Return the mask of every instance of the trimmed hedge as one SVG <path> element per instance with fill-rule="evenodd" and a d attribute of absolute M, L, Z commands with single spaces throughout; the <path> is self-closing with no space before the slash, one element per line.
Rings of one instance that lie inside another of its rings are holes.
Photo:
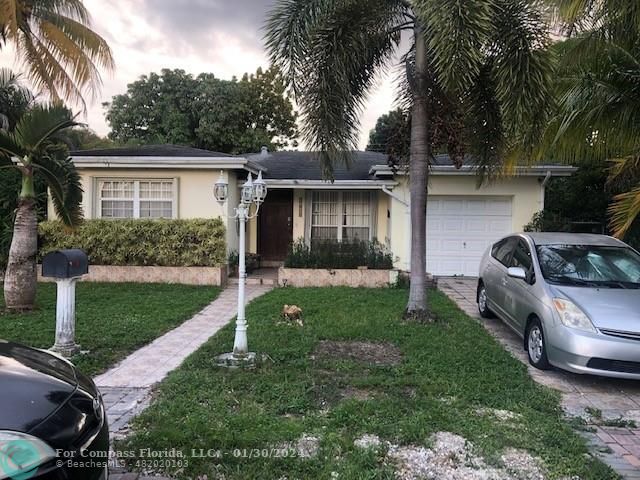
<path fill-rule="evenodd" d="M 353 269 L 364 266 L 370 269 L 393 269 L 393 255 L 384 245 L 376 241 L 358 241 L 348 242 L 326 241 L 314 242 L 312 246 L 307 245 L 303 239 L 299 239 L 290 245 L 289 251 L 284 263 L 285 267 L 296 268 Z"/>
<path fill-rule="evenodd" d="M 76 230 L 70 231 L 59 221 L 42 222 L 39 226 L 39 247 L 40 258 L 53 250 L 68 248 L 81 248 L 87 253 L 91 264 L 98 265 L 129 266 L 218 266 L 226 263 L 225 227 L 221 219 L 171 220 L 85 220 Z"/>

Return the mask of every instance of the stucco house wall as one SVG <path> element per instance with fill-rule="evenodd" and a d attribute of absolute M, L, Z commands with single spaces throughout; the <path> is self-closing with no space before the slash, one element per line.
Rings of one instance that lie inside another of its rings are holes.
<path fill-rule="evenodd" d="M 511 197 L 512 203 L 512 232 L 522 231 L 523 227 L 531 221 L 533 215 L 544 208 L 544 188 L 543 184 L 544 176 L 529 176 L 509 177 L 477 188 L 475 175 L 431 175 L 429 183 L 429 197 L 438 196 L 463 196 L 467 197 L 480 196 Z M 391 198 L 391 206 L 391 249 L 396 259 L 395 267 L 405 270 L 409 270 L 410 252 L 410 238 L 411 226 L 409 212 L 409 206 L 404 204 L 396 198 Z M 404 177 L 399 180 L 398 186 L 393 189 L 393 194 L 406 203 L 410 204 L 410 196 L 408 178 Z"/>
<path fill-rule="evenodd" d="M 269 224 L 274 231 L 269 233 L 263 243 L 259 239 L 259 219 L 253 218 L 247 224 L 246 251 L 270 256 L 278 263 L 285 257 L 287 244 L 308 234 L 312 195 L 314 191 L 371 192 L 369 236 L 387 245 L 395 257 L 395 268 L 409 270 L 411 224 L 410 220 L 408 176 L 389 167 L 385 155 L 373 152 L 356 152 L 351 167 L 336 165 L 334 182 L 324 182 L 315 153 L 285 151 L 269 153 L 266 149 L 256 155 L 236 156 L 179 146 L 160 145 L 97 150 L 72 153 L 72 160 L 76 163 L 85 193 L 83 204 L 86 219 L 99 217 L 98 186 L 101 179 L 128 179 L 132 180 L 169 179 L 173 181 L 173 217 L 182 219 L 221 217 L 226 226 L 228 251 L 238 250 L 238 231 L 234 208 L 238 204 L 241 187 L 250 171 L 254 175 L 261 170 L 270 191 L 286 190 L 291 192 L 291 199 L 282 200 L 286 195 L 266 197 L 274 199 L 270 208 L 276 208 Z M 434 268 L 449 272 L 462 270 L 467 276 L 474 273 L 473 261 L 487 245 L 511 231 L 521 231 L 533 215 L 544 208 L 544 184 L 553 175 L 570 175 L 573 170 L 564 166 L 545 165 L 519 168 L 519 176 L 506 178 L 478 188 L 473 162 L 468 162 L 458 169 L 445 154 L 434 157 L 429 185 L 431 205 L 444 205 L 437 212 L 444 212 L 429 229 L 432 245 L 427 252 L 439 252 L 440 258 L 431 261 Z M 160 196 L 154 201 L 164 202 L 165 189 L 136 182 L 134 192 L 140 191 L 139 202 L 134 202 L 134 215 L 143 214 L 143 186 Z M 213 198 L 213 187 L 221 174 L 228 184 L 228 199 L 223 207 Z M 340 210 L 337 214 L 321 214 L 337 223 L 318 227 L 334 228 L 343 233 L 341 221 L 356 218 L 355 214 Z M 462 250 L 473 259 L 461 267 L 451 264 L 460 260 Z M 118 201 L 119 190 L 112 186 L 106 201 Z M 121 214 L 121 207 L 105 204 L 105 211 L 115 215 Z M 167 210 L 152 210 L 145 204 L 146 212 L 165 215 Z M 340 194 L 336 209 L 341 209 L 346 195 Z M 55 217 L 49 205 L 50 219 Z"/>

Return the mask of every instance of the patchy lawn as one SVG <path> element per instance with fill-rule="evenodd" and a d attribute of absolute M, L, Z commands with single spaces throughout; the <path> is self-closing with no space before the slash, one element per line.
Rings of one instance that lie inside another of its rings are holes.
<path fill-rule="evenodd" d="M 78 282 L 76 292 L 76 340 L 83 350 L 89 350 L 88 354 L 79 355 L 72 359 L 79 368 L 91 376 L 103 371 L 132 352 L 188 319 L 214 299 L 219 293 L 219 288 L 166 284 L 100 283 Z M 39 348 L 48 348 L 53 345 L 55 337 L 56 297 L 56 284 L 44 283 L 38 285 L 37 310 L 22 314 L 2 314 L 4 303 L 0 297 L 0 338 L 19 342 Z"/>
<path fill-rule="evenodd" d="M 188 478 L 262 479 L 295 478 L 351 479 L 426 478 L 470 479 L 475 478 L 511 479 L 574 478 L 601 480 L 617 478 L 611 470 L 587 454 L 583 440 L 563 421 L 557 393 L 533 383 L 522 364 L 511 357 L 476 323 L 439 292 L 431 292 L 432 305 L 440 321 L 431 325 L 406 324 L 400 320 L 408 292 L 394 289 L 305 289 L 279 288 L 257 299 L 248 308 L 250 349 L 269 355 L 255 370 L 225 370 L 214 367 L 215 355 L 228 351 L 233 342 L 233 324 L 224 328 L 160 385 L 157 400 L 135 423 L 134 432 L 117 450 L 182 450 L 189 464 L 166 462 L 164 468 L 132 461 L 131 465 Z M 303 326 L 281 321 L 282 304 L 294 304 L 303 308 Z"/>

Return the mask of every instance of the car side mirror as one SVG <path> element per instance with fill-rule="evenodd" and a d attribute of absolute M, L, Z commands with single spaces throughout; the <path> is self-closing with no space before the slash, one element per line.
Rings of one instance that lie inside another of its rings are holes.
<path fill-rule="evenodd" d="M 507 273 L 509 277 L 517 279 L 526 281 L 527 279 L 527 274 L 525 270 L 521 267 L 509 267 Z"/>

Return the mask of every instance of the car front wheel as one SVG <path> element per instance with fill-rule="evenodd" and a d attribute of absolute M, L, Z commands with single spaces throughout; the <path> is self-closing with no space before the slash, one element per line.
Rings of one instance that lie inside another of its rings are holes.
<path fill-rule="evenodd" d="M 531 322 L 527 331 L 526 344 L 528 357 L 530 364 L 539 369 L 546 370 L 550 368 L 551 366 L 548 361 L 546 350 L 546 344 L 542 327 L 540 321 L 536 318 Z"/>
<path fill-rule="evenodd" d="M 485 284 L 481 284 L 478 290 L 478 308 L 481 318 L 493 318 L 493 313 L 489 310 L 487 300 L 487 296 Z"/>

